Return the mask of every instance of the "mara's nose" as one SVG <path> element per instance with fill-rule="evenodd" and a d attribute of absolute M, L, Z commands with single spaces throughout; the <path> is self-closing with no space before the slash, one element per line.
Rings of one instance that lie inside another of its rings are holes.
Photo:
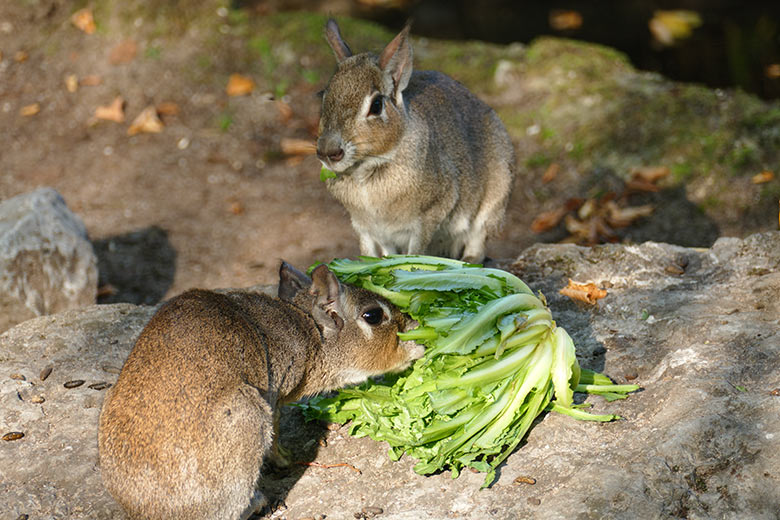
<path fill-rule="evenodd" d="M 317 154 L 319 159 L 323 161 L 327 161 L 332 164 L 337 163 L 343 159 L 345 154 L 340 137 L 331 133 L 322 136 L 318 139 L 317 148 Z"/>
<path fill-rule="evenodd" d="M 337 150 L 330 152 L 325 154 L 328 160 L 334 163 L 339 162 L 344 157 L 344 153 L 343 149 L 339 147 Z"/>

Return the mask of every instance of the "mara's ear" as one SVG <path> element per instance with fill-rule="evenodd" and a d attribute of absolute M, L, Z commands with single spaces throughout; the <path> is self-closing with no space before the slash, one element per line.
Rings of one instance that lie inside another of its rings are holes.
<path fill-rule="evenodd" d="M 325 36 L 328 43 L 334 53 L 338 63 L 352 56 L 352 51 L 342 38 L 340 32 L 337 22 L 331 17 L 327 22 L 325 28 Z"/>
<path fill-rule="evenodd" d="M 301 290 L 308 290 L 312 284 L 312 281 L 305 273 L 301 272 L 286 262 L 283 261 L 280 268 L 279 275 L 280 280 L 279 283 L 278 294 L 279 298 L 290 303 Z"/>
<path fill-rule="evenodd" d="M 389 74 L 393 81 L 394 89 L 393 95 L 399 105 L 402 98 L 402 93 L 408 84 L 413 68 L 413 57 L 411 44 L 408 37 L 410 29 L 410 23 L 407 24 L 400 33 L 388 44 L 379 56 L 379 67 L 384 73 Z"/>
<path fill-rule="evenodd" d="M 320 264 L 312 273 L 312 282 L 309 292 L 313 297 L 312 316 L 322 329 L 324 336 L 329 339 L 339 334 L 344 325 L 344 310 L 341 304 L 343 288 L 336 277 L 325 264 Z"/>

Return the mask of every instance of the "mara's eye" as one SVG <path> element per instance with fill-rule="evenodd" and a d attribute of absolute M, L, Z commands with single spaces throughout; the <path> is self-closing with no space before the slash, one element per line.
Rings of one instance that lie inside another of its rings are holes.
<path fill-rule="evenodd" d="M 376 95 L 373 99 L 369 108 L 368 115 L 380 115 L 382 111 L 383 107 L 383 95 Z"/>
<path fill-rule="evenodd" d="M 362 317 L 369 325 L 376 325 L 380 324 L 383 320 L 384 316 L 384 310 L 380 307 L 373 307 L 363 312 Z"/>

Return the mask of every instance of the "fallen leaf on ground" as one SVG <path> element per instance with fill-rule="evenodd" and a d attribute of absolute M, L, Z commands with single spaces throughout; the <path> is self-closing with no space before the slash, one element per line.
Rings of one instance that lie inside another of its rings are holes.
<path fill-rule="evenodd" d="M 654 183 L 670 174 L 670 168 L 663 166 L 655 166 L 651 167 L 643 167 L 633 170 L 632 174 L 632 178 L 636 180 L 641 180 L 650 183 Z"/>
<path fill-rule="evenodd" d="M 226 93 L 230 96 L 240 96 L 247 95 L 253 92 L 255 84 L 252 78 L 238 74 L 231 74 L 226 89 Z"/>
<path fill-rule="evenodd" d="M 589 218 L 596 213 L 599 208 L 595 199 L 587 199 L 582 205 L 577 212 L 577 215 L 580 220 L 585 220 Z"/>
<path fill-rule="evenodd" d="M 29 105 L 23 106 L 20 110 L 20 115 L 27 117 L 35 115 L 40 112 L 40 106 L 37 102 Z"/>
<path fill-rule="evenodd" d="M 118 292 L 118 289 L 110 283 L 105 283 L 107 284 L 100 285 L 97 290 L 97 297 L 103 297 L 112 296 Z"/>
<path fill-rule="evenodd" d="M 660 191 L 660 187 L 653 183 L 649 182 L 639 179 L 632 179 L 627 181 L 625 187 L 627 192 L 656 192 Z"/>
<path fill-rule="evenodd" d="M 581 221 L 571 215 L 566 215 L 564 221 L 566 229 L 573 235 L 567 241 L 589 245 L 594 245 L 603 242 L 613 242 L 617 240 L 616 234 L 605 221 L 603 216 L 597 215 Z"/>
<path fill-rule="evenodd" d="M 572 10 L 564 10 L 557 9 L 550 11 L 548 19 L 550 27 L 556 30 L 569 30 L 576 29 L 582 26 L 583 22 L 583 17 L 579 12 Z"/>
<path fill-rule="evenodd" d="M 627 227 L 635 220 L 641 217 L 649 216 L 654 210 L 654 206 L 650 204 L 646 205 L 621 208 L 614 201 L 610 201 L 605 204 L 608 214 L 608 223 L 613 227 Z"/>
<path fill-rule="evenodd" d="M 107 120 L 121 123 L 125 121 L 124 106 L 124 101 L 121 96 L 117 96 L 110 105 L 100 106 L 95 110 L 95 118 L 103 120 Z"/>
<path fill-rule="evenodd" d="M 281 138 L 280 145 L 282 152 L 286 155 L 290 155 L 294 156 L 303 155 L 311 155 L 316 153 L 316 144 L 309 140 L 290 138 Z"/>
<path fill-rule="evenodd" d="M 102 78 L 97 75 L 89 75 L 82 78 L 79 82 L 80 86 L 96 86 L 102 84 Z"/>
<path fill-rule="evenodd" d="M 112 49 L 109 54 L 109 63 L 113 65 L 117 65 L 131 62 L 135 59 L 137 52 L 137 45 L 135 41 L 131 39 L 128 39 L 121 42 L 114 47 Z"/>
<path fill-rule="evenodd" d="M 293 116 L 293 111 L 290 105 L 284 101 L 278 100 L 275 104 L 280 116 L 280 119 L 283 124 L 287 124 Z"/>
<path fill-rule="evenodd" d="M 751 180 L 753 184 L 760 184 L 764 183 L 769 182 L 774 179 L 774 173 L 767 170 L 753 176 Z"/>
<path fill-rule="evenodd" d="M 70 19 L 74 26 L 81 30 L 87 34 L 92 34 L 95 32 L 96 28 L 92 12 L 89 8 L 84 8 L 74 12 Z"/>
<path fill-rule="evenodd" d="M 142 111 L 133 121 L 127 131 L 127 135 L 132 136 L 141 133 L 159 133 L 163 130 L 164 126 L 162 122 L 159 118 L 155 106 L 149 106 Z"/>
<path fill-rule="evenodd" d="M 557 226 L 569 210 L 565 207 L 561 207 L 556 209 L 540 213 L 533 221 L 530 227 L 532 232 L 537 233 L 541 233 L 549 230 Z"/>
<path fill-rule="evenodd" d="M 545 171 L 542 177 L 542 181 L 545 185 L 555 179 L 560 169 L 559 164 L 554 162 L 552 162 Z"/>
<path fill-rule="evenodd" d="M 79 82 L 78 77 L 74 74 L 70 74 L 65 76 L 64 80 L 66 88 L 70 93 L 74 93 L 78 90 Z"/>
<path fill-rule="evenodd" d="M 244 213 L 244 208 L 243 204 L 239 201 L 231 201 L 229 207 L 230 214 L 231 213 L 235 215 L 239 215 Z"/>
<path fill-rule="evenodd" d="M 156 110 L 159 115 L 164 116 L 174 116 L 180 114 L 180 109 L 177 103 L 173 102 L 162 102 L 156 105 Z"/>
<path fill-rule="evenodd" d="M 676 41 L 688 38 L 692 33 L 694 29 L 702 24 L 701 16 L 696 12 L 688 10 L 656 10 L 648 25 L 651 32 L 656 41 L 661 44 L 667 46 L 673 45 Z"/>
<path fill-rule="evenodd" d="M 570 298 L 590 304 L 595 304 L 599 299 L 603 298 L 607 295 L 607 291 L 599 288 L 594 283 L 581 284 L 569 279 L 568 285 L 559 291 L 562 295 L 570 297 Z"/>

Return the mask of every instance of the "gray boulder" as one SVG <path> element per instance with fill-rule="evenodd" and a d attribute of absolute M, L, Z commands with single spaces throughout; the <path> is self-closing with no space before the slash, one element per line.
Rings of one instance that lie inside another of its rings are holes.
<path fill-rule="evenodd" d="M 43 188 L 14 197 L 0 203 L 0 332 L 11 326 L 36 316 L 50 314 L 95 303 L 97 291 L 97 261 L 83 223 L 78 217 L 69 210 L 60 194 L 51 188 Z"/>
<path fill-rule="evenodd" d="M 380 519 L 491 519 L 776 518 L 780 507 L 780 346 L 780 232 L 770 232 L 743 239 L 721 239 L 710 249 L 692 249 L 656 243 L 585 248 L 568 245 L 537 245 L 523 252 L 516 261 L 504 264 L 547 296 L 557 322 L 572 334 L 581 365 L 611 375 L 617 382 L 634 381 L 644 390 L 612 404 L 592 395 L 586 399 L 597 413 L 619 413 L 625 419 L 605 424 L 582 422 L 553 413 L 545 415 L 501 469 L 496 485 L 479 492 L 484 475 L 467 472 L 454 481 L 447 472 L 425 478 L 412 472 L 413 460 L 389 461 L 384 444 L 348 436 L 345 429 L 303 423 L 298 410 L 286 410 L 281 437 L 297 460 L 338 467 L 295 465 L 290 471 L 268 474 L 264 483 L 267 494 L 286 503 L 268 517 L 296 519 L 326 515 L 329 520 L 381 515 Z M 0 443 L 0 501 L 8 518 L 123 518 L 117 507 L 103 489 L 97 467 L 96 424 L 104 392 L 95 383 L 112 383 L 136 336 L 155 308 L 119 304 L 92 307 L 29 320 L 0 335 L 0 433 L 23 431 L 24 438 Z M 557 293 L 570 278 L 607 287 L 608 295 L 594 306 L 577 303 Z M 69 389 L 62 386 L 70 380 L 85 380 L 83 385 Z M 54 367 L 45 382 L 38 376 L 45 367 Z"/>

